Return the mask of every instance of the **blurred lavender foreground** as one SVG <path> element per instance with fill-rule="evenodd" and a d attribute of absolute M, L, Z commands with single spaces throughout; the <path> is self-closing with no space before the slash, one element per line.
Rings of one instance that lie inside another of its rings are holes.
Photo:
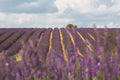
<path fill-rule="evenodd" d="M 48 29 L 42 28 L 38 29 L 31 28 L 27 29 L 0 29 L 0 80 L 120 80 L 120 29 L 96 28 L 63 28 L 59 29 L 57 28 L 53 29 L 49 28 Z"/>

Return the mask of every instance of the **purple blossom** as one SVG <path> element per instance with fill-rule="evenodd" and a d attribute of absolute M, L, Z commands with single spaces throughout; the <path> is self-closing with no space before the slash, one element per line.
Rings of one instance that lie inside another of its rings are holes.
<path fill-rule="evenodd" d="M 70 80 L 76 80 L 74 78 L 70 78 Z"/>
<path fill-rule="evenodd" d="M 70 56 L 70 62 L 75 62 L 76 56 L 72 56 L 71 58 Z"/>
<path fill-rule="evenodd" d="M 96 51 L 96 52 L 98 55 L 101 51 L 99 47 Z"/>
<path fill-rule="evenodd" d="M 119 50 L 120 46 L 119 45 L 116 46 L 111 44 L 112 41 L 118 42 L 116 43 L 119 44 L 120 41 L 118 36 L 117 35 L 117 39 L 113 38 L 109 38 L 109 30 L 105 30 L 106 31 L 108 31 L 106 36 L 103 36 L 106 38 L 101 38 L 100 36 L 105 34 L 104 30 L 103 29 L 98 30 L 96 35 L 94 32 L 94 30 L 90 29 L 85 29 L 87 30 L 81 29 L 73 29 L 75 30 L 68 29 L 72 36 L 73 36 L 75 43 L 73 44 L 70 39 L 65 30 L 67 29 L 60 29 L 63 34 L 63 42 L 66 53 L 69 60 L 67 61 L 66 62 L 64 58 L 60 40 L 59 29 L 55 29 L 55 31 L 52 29 L 47 30 L 42 32 L 38 29 L 37 33 L 35 28 L 34 30 L 35 30 L 34 32 L 38 34 L 39 36 L 34 35 L 30 37 L 34 37 L 38 38 L 34 41 L 34 39 L 30 38 L 30 43 L 28 38 L 28 42 L 22 44 L 21 48 L 17 49 L 20 50 L 15 54 L 19 54 L 23 57 L 22 61 L 18 62 L 15 61 L 15 56 L 6 56 L 7 52 L 8 52 L 7 48 L 11 40 L 2 41 L 2 34 L 0 37 L 0 41 L 5 43 L 1 43 L 0 45 L 0 49 L 4 48 L 7 50 L 5 51 L 1 51 L 0 54 L 0 80 L 5 80 L 3 79 L 10 80 L 33 80 L 34 75 L 35 76 L 40 79 L 42 80 L 46 80 L 46 77 L 51 80 L 85 80 L 86 78 L 86 73 L 90 80 L 94 79 L 94 77 L 102 77 L 101 80 L 119 80 L 117 79 L 120 74 L 120 61 L 119 56 L 120 58 Z M 91 33 L 95 37 L 97 41 L 93 42 L 97 45 L 93 45 L 94 49 L 95 52 L 90 52 L 87 47 L 84 43 L 79 35 L 77 35 L 77 32 L 80 32 L 83 37 L 87 40 L 88 39 L 92 45 L 92 40 L 89 40 L 88 34 L 87 36 L 86 34 L 87 32 Z M 49 42 L 50 37 L 49 35 L 51 31 L 53 31 L 53 35 L 51 47 L 51 50 L 49 50 Z M 81 53 L 85 56 L 81 58 L 78 53 L 79 51 L 76 50 L 80 50 Z M 110 49 L 108 48 L 112 49 L 116 48 L 115 51 L 108 50 Z M 10 47 L 14 45 L 14 43 L 12 43 Z M 29 37 L 27 36 L 26 35 L 25 39 Z M 19 41 L 16 41 L 16 45 Z M 115 32 L 112 30 L 111 28 L 110 33 L 111 31 Z M 35 47 L 37 45 L 40 47 Z M 6 32 L 9 33 L 9 30 Z M 17 45 L 13 47 L 17 48 L 16 47 Z M 27 33 L 26 31 L 23 32 Z M 18 34 L 17 31 L 16 34 Z M 40 40 L 41 37 L 41 42 Z M 49 77 L 46 76 L 48 75 Z"/>
<path fill-rule="evenodd" d="M 68 72 L 72 72 L 72 68 L 70 64 L 68 62 L 67 64 L 67 68 Z"/>
<path fill-rule="evenodd" d="M 39 77 L 40 75 L 41 74 L 39 70 L 35 73 L 36 77 Z"/>

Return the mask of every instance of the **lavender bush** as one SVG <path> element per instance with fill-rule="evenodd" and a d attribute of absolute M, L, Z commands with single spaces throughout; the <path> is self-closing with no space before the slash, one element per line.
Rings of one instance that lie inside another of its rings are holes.
<path fill-rule="evenodd" d="M 22 47 L 19 52 L 12 56 L 8 56 L 7 54 L 7 50 L 3 51 L 0 52 L 0 80 L 120 80 L 120 35 L 120 30 L 114 29 L 106 29 L 108 28 L 100 29 L 95 29 L 97 28 L 91 29 L 95 32 L 92 36 L 97 36 L 92 39 L 94 40 L 90 39 L 93 37 L 89 36 L 89 40 L 88 37 L 84 31 L 80 33 L 83 35 L 84 34 L 87 36 L 83 36 L 83 40 L 77 33 L 77 32 L 81 32 L 77 29 L 73 28 L 69 29 L 56 29 L 52 31 L 52 29 L 48 30 L 48 31 L 53 33 L 51 37 L 53 42 L 52 41 L 51 46 L 46 46 L 47 44 L 42 44 L 42 43 L 46 43 L 44 41 L 47 37 L 44 36 L 45 39 L 43 41 L 40 37 L 39 39 L 38 37 L 37 44 L 39 44 L 36 49 L 36 47 L 32 41 L 32 39 L 30 39 L 26 44 L 23 40 L 22 43 Z M 49 48 L 48 49 L 43 51 L 48 53 L 42 54 L 42 49 L 39 49 L 40 47 L 41 43 L 43 48 L 45 47 Z M 66 60 L 64 56 L 63 51 L 67 54 L 67 58 Z M 77 44 L 83 44 L 84 44 L 85 47 L 80 46 Z M 45 33 L 40 34 L 43 35 L 48 34 L 47 32 L 44 34 Z M 80 50 L 82 51 L 81 52 L 83 56 L 80 55 Z M 79 43 L 79 39 L 83 43 Z M 45 58 L 45 55 L 47 55 L 46 59 L 42 59 Z M 61 37 L 59 31 L 61 30 Z M 50 41 L 47 40 L 47 43 L 51 42 Z M 87 28 L 86 31 L 87 33 Z M 89 28 L 88 31 L 89 33 Z M 58 43 L 59 45 L 56 44 Z"/>

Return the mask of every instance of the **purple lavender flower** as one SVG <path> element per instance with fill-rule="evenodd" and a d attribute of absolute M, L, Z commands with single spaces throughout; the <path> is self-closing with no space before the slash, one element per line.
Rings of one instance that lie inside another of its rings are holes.
<path fill-rule="evenodd" d="M 14 77 L 17 75 L 15 74 L 17 73 L 13 72 L 10 74 Z"/>
<path fill-rule="evenodd" d="M 75 62 L 76 56 L 72 56 L 71 58 L 70 56 L 70 62 Z"/>
<path fill-rule="evenodd" d="M 70 80 L 76 80 L 74 78 L 70 78 Z"/>
<path fill-rule="evenodd" d="M 70 64 L 68 62 L 67 64 L 67 68 L 68 72 L 72 72 L 72 68 Z"/>
<path fill-rule="evenodd" d="M 100 53 L 100 49 L 99 47 L 96 51 L 97 54 Z"/>
<path fill-rule="evenodd" d="M 41 71 L 38 71 L 35 73 L 36 77 L 39 77 L 41 73 L 39 72 Z"/>

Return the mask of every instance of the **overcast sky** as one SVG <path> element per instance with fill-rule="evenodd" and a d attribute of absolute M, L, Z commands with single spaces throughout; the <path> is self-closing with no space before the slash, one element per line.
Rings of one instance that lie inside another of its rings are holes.
<path fill-rule="evenodd" d="M 41 27 L 46 27 L 46 28 L 50 27 L 54 28 L 55 27 L 64 27 L 69 23 L 75 24 L 79 27 L 93 27 L 93 24 L 96 24 L 98 28 L 99 27 L 104 27 L 104 25 L 107 25 L 109 27 L 119 27 L 120 29 L 120 0 L 0 0 L 0 27 L 3 28 L 3 27 L 10 28 L 8 27 L 17 28 L 22 28 L 27 27 L 25 28 L 34 27 L 32 28 Z"/>

